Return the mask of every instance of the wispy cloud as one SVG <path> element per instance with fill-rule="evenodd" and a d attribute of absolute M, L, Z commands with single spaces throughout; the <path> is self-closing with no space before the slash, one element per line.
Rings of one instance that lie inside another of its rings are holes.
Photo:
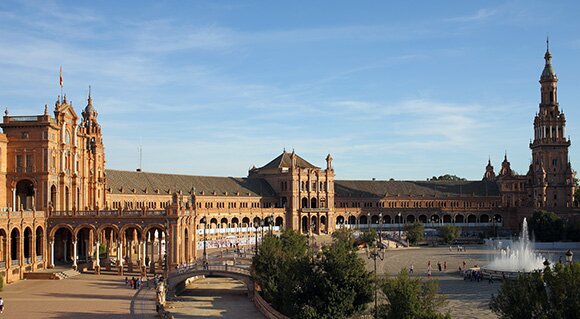
<path fill-rule="evenodd" d="M 496 15 L 497 15 L 498 11 L 494 9 L 484 8 L 478 10 L 474 13 L 469 15 L 457 17 L 450 18 L 446 19 L 446 21 L 453 22 L 479 22 L 487 20 Z"/>

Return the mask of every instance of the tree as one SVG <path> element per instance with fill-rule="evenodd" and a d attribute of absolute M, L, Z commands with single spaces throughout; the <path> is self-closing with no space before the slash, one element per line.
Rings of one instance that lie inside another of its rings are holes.
<path fill-rule="evenodd" d="M 275 236 L 266 236 L 260 245 L 258 252 L 253 258 L 251 270 L 254 280 L 260 285 L 264 299 L 271 303 L 274 308 L 281 312 L 289 315 L 297 312 L 299 306 L 295 303 L 289 301 L 299 300 L 300 289 L 303 285 L 304 276 L 309 270 L 305 267 L 309 264 L 308 255 L 308 247 L 306 237 L 292 230 L 285 230 L 279 238 Z"/>
<path fill-rule="evenodd" d="M 427 180 L 431 181 L 464 181 L 467 179 L 454 175 L 446 174 L 438 177 L 434 176 L 431 178 Z"/>
<path fill-rule="evenodd" d="M 406 269 L 402 269 L 396 278 L 385 278 L 381 284 L 381 288 L 387 302 L 380 307 L 380 318 L 399 319 L 436 319 L 451 318 L 449 314 L 442 314 L 436 311 L 445 301 L 444 296 L 438 294 L 438 283 L 434 280 L 424 282 L 419 278 L 411 278 Z"/>
<path fill-rule="evenodd" d="M 440 235 L 447 244 L 452 244 L 455 239 L 459 237 L 460 229 L 461 228 L 451 225 L 445 225 L 439 228 L 439 233 Z"/>
<path fill-rule="evenodd" d="M 361 311 L 372 298 L 372 279 L 369 272 L 365 270 L 365 264 L 357 254 L 352 233 L 348 230 L 340 230 L 335 233 L 332 245 L 324 246 L 321 251 L 314 254 L 307 246 L 305 237 L 291 230 L 287 230 L 278 238 L 274 236 L 269 236 L 265 238 L 252 262 L 252 274 L 255 281 L 261 286 L 264 299 L 280 312 L 292 318 L 348 318 Z"/>
<path fill-rule="evenodd" d="M 529 223 L 529 229 L 530 233 L 534 235 L 536 240 L 541 242 L 556 241 L 561 240 L 564 233 L 563 222 L 555 213 L 546 211 L 535 211 Z"/>
<path fill-rule="evenodd" d="M 364 262 L 358 255 L 356 250 L 353 246 L 354 240 L 353 236 L 345 232 L 334 237 L 332 245 L 324 246 L 321 253 L 316 256 L 312 264 L 312 274 L 309 281 L 308 289 L 304 295 L 307 299 L 306 304 L 298 318 L 349 318 L 365 309 L 366 305 L 372 300 L 373 290 L 371 273 L 366 271 Z"/>
<path fill-rule="evenodd" d="M 517 279 L 504 281 L 497 296 L 492 296 L 489 307 L 502 319 L 555 318 L 568 319 L 577 318 L 580 311 L 580 277 L 580 263 L 577 262 L 571 265 L 563 265 L 558 263 L 552 268 L 548 267 L 541 271 L 520 275 Z"/>
<path fill-rule="evenodd" d="M 405 224 L 404 229 L 406 233 L 407 237 L 408 240 L 410 244 L 415 244 L 419 241 L 423 240 L 424 238 L 424 226 L 421 222 L 416 221 L 413 223 L 409 224 Z"/>
<path fill-rule="evenodd" d="M 368 231 L 367 231 L 362 234 L 360 238 L 362 243 L 363 243 L 368 247 L 375 246 L 377 242 L 378 236 L 376 230 L 372 229 Z"/>

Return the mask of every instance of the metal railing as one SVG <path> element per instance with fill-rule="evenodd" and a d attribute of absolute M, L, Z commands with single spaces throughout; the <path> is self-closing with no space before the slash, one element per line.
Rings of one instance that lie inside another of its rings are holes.
<path fill-rule="evenodd" d="M 24 257 L 24 264 L 30 264 L 32 260 L 30 257 L 26 257 L 25 259 Z"/>
<path fill-rule="evenodd" d="M 38 255 L 37 257 L 36 255 L 36 260 L 37 262 L 42 261 L 43 261 L 43 256 L 42 255 Z"/>
<path fill-rule="evenodd" d="M 0 261 L 0 268 L 4 268 L 5 270 L 6 266 L 6 262 L 4 261 Z"/>
<path fill-rule="evenodd" d="M 10 121 L 21 122 L 33 121 L 37 121 L 38 120 L 38 116 L 13 116 L 9 117 Z"/>
<path fill-rule="evenodd" d="M 190 265 L 186 265 L 178 268 L 171 274 L 170 273 L 170 278 L 173 276 L 200 271 L 220 271 L 233 273 L 245 275 L 250 276 L 250 271 L 246 268 L 237 266 L 227 265 L 205 265 L 194 264 Z"/>
<path fill-rule="evenodd" d="M 11 260 L 11 266 L 18 266 L 20 265 L 20 261 L 18 260 Z"/>

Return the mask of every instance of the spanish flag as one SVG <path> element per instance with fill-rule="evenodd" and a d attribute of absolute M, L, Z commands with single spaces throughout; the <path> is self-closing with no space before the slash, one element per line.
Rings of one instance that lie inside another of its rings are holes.
<path fill-rule="evenodd" d="M 62 89 L 63 86 L 63 82 L 62 71 L 62 67 L 60 67 L 60 85 Z"/>

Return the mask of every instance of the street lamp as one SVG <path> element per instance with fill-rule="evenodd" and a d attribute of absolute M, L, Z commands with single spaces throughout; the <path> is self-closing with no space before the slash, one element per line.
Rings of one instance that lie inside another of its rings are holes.
<path fill-rule="evenodd" d="M 255 252 L 256 256 L 258 252 L 258 246 L 257 248 L 258 242 L 258 238 L 257 234 L 259 226 L 259 222 L 256 222 L 256 220 L 254 220 L 254 225 L 253 225 L 255 229 Z"/>
<path fill-rule="evenodd" d="M 371 225 L 371 216 L 370 211 L 367 215 L 368 217 L 367 223 L 368 229 L 367 227 L 368 231 L 370 231 Z"/>
<path fill-rule="evenodd" d="M 572 265 L 573 255 L 573 251 L 572 253 L 571 249 L 567 249 L 569 250 L 565 253 L 566 262 L 571 266 Z"/>
<path fill-rule="evenodd" d="M 382 247 L 382 234 L 381 236 L 382 228 L 382 213 L 379 213 L 379 221 L 378 219 L 379 227 L 379 232 L 378 237 Z"/>
<path fill-rule="evenodd" d="M 384 249 L 381 244 L 380 246 L 378 244 L 373 247 L 369 248 L 368 244 L 366 249 L 367 259 L 372 259 L 374 262 L 375 286 L 375 318 L 378 318 L 378 289 L 377 266 L 377 259 L 384 260 L 384 256 L 385 254 Z"/>
<path fill-rule="evenodd" d="M 207 261 L 206 240 L 206 235 L 207 221 L 205 215 L 199 222 L 204 224 L 203 233 L 204 237 L 203 246 L 203 264 L 205 265 Z"/>
<path fill-rule="evenodd" d="M 401 218 L 402 214 L 400 212 L 396 215 L 400 218 L 398 218 L 399 224 L 399 239 L 401 239 Z"/>

